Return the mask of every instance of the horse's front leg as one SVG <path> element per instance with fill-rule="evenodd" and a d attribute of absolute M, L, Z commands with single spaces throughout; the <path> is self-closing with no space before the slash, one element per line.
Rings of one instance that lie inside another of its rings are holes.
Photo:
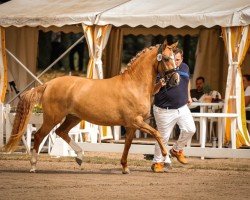
<path fill-rule="evenodd" d="M 131 146 L 132 141 L 134 137 L 135 131 L 137 129 L 131 128 L 126 128 L 126 136 L 124 149 L 121 160 L 122 169 L 122 173 L 125 174 L 131 173 L 130 172 L 130 171 L 127 165 L 127 158 L 129 150 Z"/>
<path fill-rule="evenodd" d="M 155 138 L 159 145 L 163 156 L 164 158 L 167 154 L 167 151 L 165 146 L 164 145 L 162 141 L 162 137 L 160 133 L 145 122 L 143 120 L 142 116 L 137 116 L 139 117 L 136 117 L 134 125 L 136 127 L 142 131 L 147 133 L 151 135 Z"/>

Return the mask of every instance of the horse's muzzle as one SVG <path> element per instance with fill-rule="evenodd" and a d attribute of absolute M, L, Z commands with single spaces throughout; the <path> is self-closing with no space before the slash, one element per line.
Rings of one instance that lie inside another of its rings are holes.
<path fill-rule="evenodd" d="M 175 72 L 174 71 L 173 79 L 172 77 L 173 85 L 177 86 L 178 84 L 179 86 L 180 81 L 180 77 L 179 73 Z"/>
<path fill-rule="evenodd" d="M 179 85 L 180 81 L 180 77 L 179 73 L 175 72 L 171 73 L 173 74 L 169 74 L 171 75 L 166 77 L 165 78 L 167 85 L 167 87 L 174 87 Z"/>

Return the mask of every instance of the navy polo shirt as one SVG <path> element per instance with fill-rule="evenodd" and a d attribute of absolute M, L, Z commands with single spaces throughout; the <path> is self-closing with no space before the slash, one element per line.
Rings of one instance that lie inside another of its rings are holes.
<path fill-rule="evenodd" d="M 182 62 L 180 66 L 178 72 L 180 76 L 180 82 L 178 86 L 167 89 L 166 87 L 162 87 L 159 92 L 155 94 L 155 98 L 154 102 L 155 106 L 162 108 L 169 109 L 177 109 L 187 104 L 188 102 L 188 87 L 190 75 L 189 68 L 187 64 L 183 63 Z M 157 76 L 157 81 L 159 81 L 159 76 Z"/>

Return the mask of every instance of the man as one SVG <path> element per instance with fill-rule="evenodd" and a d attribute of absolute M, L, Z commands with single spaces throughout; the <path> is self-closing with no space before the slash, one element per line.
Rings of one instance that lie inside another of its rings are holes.
<path fill-rule="evenodd" d="M 191 97 L 192 99 L 196 98 L 194 99 L 199 100 L 204 93 L 204 87 L 205 81 L 204 77 L 201 77 L 201 76 L 197 78 L 196 81 L 196 89 L 193 89 L 189 92 L 191 93 Z"/>
<path fill-rule="evenodd" d="M 190 91 L 191 95 L 192 101 L 197 101 L 203 96 L 204 92 L 204 87 L 205 81 L 204 77 L 201 76 L 197 78 L 196 81 L 196 89 L 193 89 Z M 193 108 L 192 107 L 191 112 L 200 112 L 200 107 L 198 106 Z"/>
<path fill-rule="evenodd" d="M 175 125 L 178 124 L 181 132 L 179 138 L 170 151 L 171 157 L 176 157 L 179 162 L 183 164 L 188 163 L 183 153 L 183 149 L 187 143 L 192 137 L 196 130 L 192 115 L 187 105 L 187 104 L 192 102 L 190 95 L 189 69 L 186 63 L 182 63 L 183 59 L 183 51 L 178 48 L 175 52 L 175 62 L 179 69 L 178 73 L 180 74 L 180 83 L 178 86 L 170 88 L 166 88 L 163 80 L 158 78 L 158 82 L 156 84 L 154 89 L 155 95 L 155 102 L 153 108 L 155 118 L 158 129 L 162 136 L 164 145 L 167 145 L 170 135 Z M 153 163 L 151 169 L 155 172 L 161 172 L 165 171 L 167 166 L 169 166 L 171 162 L 167 155 L 165 159 L 162 155 L 159 146 L 156 142 Z"/>

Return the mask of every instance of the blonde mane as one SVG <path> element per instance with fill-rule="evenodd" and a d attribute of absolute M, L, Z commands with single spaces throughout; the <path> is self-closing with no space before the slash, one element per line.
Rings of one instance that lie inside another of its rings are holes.
<path fill-rule="evenodd" d="M 126 66 L 126 69 L 120 74 L 123 74 L 128 71 L 130 71 L 131 67 L 140 56 L 146 52 L 150 50 L 154 50 L 152 49 L 157 48 L 161 45 L 159 44 L 158 44 L 154 46 L 147 47 L 137 53 L 136 56 L 133 57 Z"/>

